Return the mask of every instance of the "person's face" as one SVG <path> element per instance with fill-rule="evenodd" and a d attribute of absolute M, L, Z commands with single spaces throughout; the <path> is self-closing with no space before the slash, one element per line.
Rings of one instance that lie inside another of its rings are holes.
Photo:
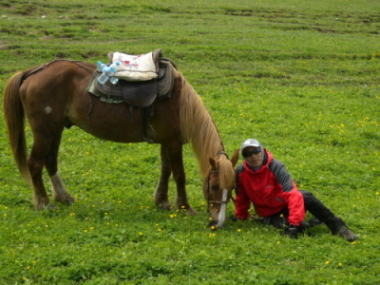
<path fill-rule="evenodd" d="M 252 167 L 259 167 L 262 165 L 263 157 L 262 157 L 263 155 L 259 148 L 251 147 L 246 147 L 243 152 L 243 156 L 248 165 Z"/>

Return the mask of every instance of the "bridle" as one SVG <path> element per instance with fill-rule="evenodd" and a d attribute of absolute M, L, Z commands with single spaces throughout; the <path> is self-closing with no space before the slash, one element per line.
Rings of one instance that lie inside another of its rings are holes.
<path fill-rule="evenodd" d="M 207 183 L 207 196 L 208 206 L 210 206 L 210 204 L 227 204 L 231 201 L 228 199 L 224 200 L 222 196 L 222 200 L 218 201 L 219 200 L 210 200 L 210 184 L 209 182 L 210 174 L 215 173 L 215 174 L 219 174 L 219 170 L 210 170 Z M 228 190 L 226 189 L 223 190 L 227 191 L 227 196 L 228 194 Z"/>
<path fill-rule="evenodd" d="M 207 206 L 206 211 L 210 216 L 211 214 L 211 210 L 210 206 L 214 206 L 214 204 L 219 204 L 220 206 L 220 210 L 218 213 L 218 218 L 215 224 L 212 220 L 210 223 L 212 229 L 216 229 L 218 227 L 223 227 L 224 223 L 225 223 L 227 204 L 228 204 L 230 200 L 228 197 L 228 189 L 223 189 L 222 198 L 221 200 L 211 200 L 210 197 L 210 175 L 214 173 L 219 175 L 219 170 L 210 170 L 208 177 L 207 186 Z"/>
<path fill-rule="evenodd" d="M 213 229 L 220 228 L 224 226 L 226 220 L 227 206 L 231 198 L 234 202 L 231 191 L 233 190 L 226 188 L 222 189 L 222 196 L 220 200 L 211 200 L 210 195 L 211 191 L 220 191 L 220 172 L 215 162 L 210 161 L 214 168 L 209 171 L 206 183 L 207 183 L 207 189 L 205 189 L 207 192 L 206 197 L 207 195 L 207 207 L 206 211 L 211 215 L 213 219 L 215 219 L 215 214 L 217 214 L 217 220 L 211 220 L 209 225 Z M 214 204 L 219 205 L 220 209 L 217 213 L 212 213 L 212 208 Z M 223 151 L 218 151 L 217 156 L 221 155 L 225 155 L 229 161 L 228 154 Z M 219 188 L 214 190 L 214 185 Z M 212 185 L 212 189 L 210 191 L 210 185 Z M 212 177 L 212 175 L 217 175 L 216 177 Z M 230 187 L 226 185 L 222 185 L 222 186 Z M 214 184 L 216 180 L 216 184 Z"/>
<path fill-rule="evenodd" d="M 215 169 L 216 170 L 210 170 L 208 175 L 207 184 L 207 201 L 208 203 L 207 212 L 211 204 L 220 204 L 220 205 L 224 204 L 228 204 L 230 201 L 230 199 L 228 197 L 228 191 L 227 189 L 223 189 L 223 191 L 222 200 L 218 201 L 219 200 L 210 200 L 210 181 L 209 183 L 210 178 L 210 174 L 219 174 L 219 170 Z M 217 152 L 217 156 L 220 155 L 225 155 L 229 160 L 229 158 L 227 153 L 223 151 L 219 151 Z"/>

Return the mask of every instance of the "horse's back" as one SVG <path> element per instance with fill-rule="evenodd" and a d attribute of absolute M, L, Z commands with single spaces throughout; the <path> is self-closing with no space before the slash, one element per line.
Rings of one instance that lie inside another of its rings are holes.
<path fill-rule="evenodd" d="M 82 62 L 60 61 L 54 61 L 44 65 L 24 71 L 24 79 L 20 87 L 20 95 L 28 121 L 33 125 L 44 125 L 53 124 L 63 126 L 68 111 L 71 107 L 71 103 L 75 97 L 84 97 L 88 85 L 95 70 L 95 65 Z"/>
<path fill-rule="evenodd" d="M 83 62 L 61 61 L 54 61 L 35 68 L 24 71 L 24 79 L 20 91 L 22 93 L 40 94 L 47 93 L 51 94 L 55 92 L 63 91 L 68 89 L 79 88 L 85 89 L 87 86 L 96 67 L 95 65 Z"/>

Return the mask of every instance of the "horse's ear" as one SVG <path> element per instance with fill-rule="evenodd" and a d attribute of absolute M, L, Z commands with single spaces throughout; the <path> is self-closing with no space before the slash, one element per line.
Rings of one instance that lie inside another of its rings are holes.
<path fill-rule="evenodd" d="M 216 165 L 216 161 L 212 158 L 210 156 L 209 161 L 212 167 L 212 169 L 217 169 Z"/>
<path fill-rule="evenodd" d="M 236 150 L 235 150 L 231 159 L 232 160 L 230 160 L 234 168 L 239 158 L 239 149 Z"/>

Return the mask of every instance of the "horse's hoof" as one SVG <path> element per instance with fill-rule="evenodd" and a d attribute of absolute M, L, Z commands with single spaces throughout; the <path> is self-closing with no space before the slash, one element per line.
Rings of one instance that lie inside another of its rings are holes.
<path fill-rule="evenodd" d="M 46 204 L 39 204 L 41 205 L 37 205 L 35 208 L 36 211 L 49 210 L 55 209 L 58 206 L 54 204 L 50 204 L 44 205 Z"/>
<path fill-rule="evenodd" d="M 54 199 L 55 201 L 63 204 L 71 206 L 69 205 L 71 205 L 75 202 L 75 198 L 74 197 L 70 195 L 67 195 L 63 197 L 54 197 Z"/>
<path fill-rule="evenodd" d="M 166 210 L 171 210 L 172 208 L 171 204 L 168 202 L 165 202 L 161 203 L 161 209 Z"/>
<path fill-rule="evenodd" d="M 190 207 L 187 209 L 187 214 L 192 216 L 197 215 L 198 215 L 198 212 L 193 209 Z"/>
<path fill-rule="evenodd" d="M 40 211 L 48 208 L 50 204 L 50 200 L 47 198 L 38 198 L 34 197 L 33 202 L 34 207 L 36 211 Z"/>
<path fill-rule="evenodd" d="M 46 208 L 46 209 L 51 210 L 53 210 L 57 208 L 57 205 L 53 204 L 49 204 Z"/>
<path fill-rule="evenodd" d="M 75 202 L 75 198 L 73 196 L 69 195 L 65 197 L 64 201 L 61 202 L 67 205 L 71 205 Z"/>

